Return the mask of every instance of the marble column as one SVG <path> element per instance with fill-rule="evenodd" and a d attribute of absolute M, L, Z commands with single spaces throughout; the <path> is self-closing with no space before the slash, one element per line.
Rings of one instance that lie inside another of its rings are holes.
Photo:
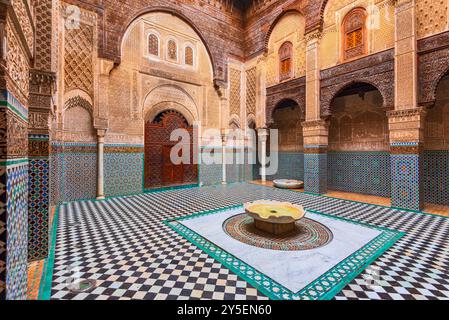
<path fill-rule="evenodd" d="M 260 128 L 259 130 L 258 128 L 259 145 L 260 149 L 259 156 L 260 167 L 261 165 L 260 173 L 262 182 L 266 182 L 266 168 L 267 162 L 266 164 L 267 154 L 267 145 L 268 133 L 268 129 L 264 128 Z"/>
<path fill-rule="evenodd" d="M 227 140 L 226 129 L 222 129 L 221 131 L 222 145 L 222 184 L 225 185 L 227 184 L 227 161 L 226 157 L 227 158 L 226 148 Z"/>
<path fill-rule="evenodd" d="M 105 135 L 109 125 L 109 96 L 108 92 L 110 71 L 114 68 L 114 62 L 107 59 L 98 59 L 98 85 L 95 103 L 97 107 L 95 109 L 94 127 L 97 131 L 97 199 L 101 200 L 105 199 L 104 176 L 104 153 Z"/>
<path fill-rule="evenodd" d="M 98 163 L 97 168 L 97 200 L 101 200 L 105 199 L 104 186 L 104 150 L 105 134 L 106 130 L 97 130 L 98 145 L 97 158 Z"/>

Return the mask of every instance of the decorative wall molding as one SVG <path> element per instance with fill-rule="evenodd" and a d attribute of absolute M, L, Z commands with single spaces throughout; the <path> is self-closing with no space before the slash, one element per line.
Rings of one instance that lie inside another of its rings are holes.
<path fill-rule="evenodd" d="M 386 110 L 394 108 L 394 50 L 388 50 L 375 54 L 325 70 L 321 71 L 321 117 L 326 117 L 332 115 L 331 105 L 334 98 L 345 88 L 356 83 L 366 83 L 372 85 L 378 89 L 383 98 L 383 106 Z"/>

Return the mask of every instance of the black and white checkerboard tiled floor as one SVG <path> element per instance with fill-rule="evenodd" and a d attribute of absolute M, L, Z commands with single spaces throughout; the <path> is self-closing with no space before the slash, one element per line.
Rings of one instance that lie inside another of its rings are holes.
<path fill-rule="evenodd" d="M 449 218 L 399 211 L 392 209 L 246 184 L 231 184 L 233 185 L 176 190 L 108 200 L 103 202 L 81 202 L 68 204 L 60 207 L 51 297 L 57 299 L 267 299 L 263 294 L 192 244 L 163 224 L 164 220 L 202 211 L 229 206 L 259 199 L 281 200 L 301 204 L 307 208 L 374 225 L 404 231 L 406 235 L 364 272 L 345 287 L 334 299 L 449 299 Z M 96 279 L 96 287 L 88 293 L 71 293 L 66 285 L 76 272 L 81 279 Z M 372 281 L 370 275 L 374 270 L 376 275 Z"/>

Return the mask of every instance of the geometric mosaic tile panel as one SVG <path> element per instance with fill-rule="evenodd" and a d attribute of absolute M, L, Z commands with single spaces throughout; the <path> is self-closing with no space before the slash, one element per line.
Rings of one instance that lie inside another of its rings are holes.
<path fill-rule="evenodd" d="M 307 192 L 317 194 L 323 194 L 327 192 L 327 182 L 328 176 L 327 171 L 328 167 L 327 160 L 327 153 L 322 154 L 304 154 L 304 190 Z"/>
<path fill-rule="evenodd" d="M 97 192 L 97 161 L 96 144 L 83 144 L 71 143 L 63 146 L 63 151 L 51 154 L 51 166 L 52 168 L 50 176 L 51 194 L 51 202 L 54 204 L 60 204 L 64 202 L 83 200 L 95 199 Z"/>
<path fill-rule="evenodd" d="M 104 158 L 104 180 L 105 194 L 107 197 L 123 195 L 122 196 L 135 194 L 143 192 L 143 185 L 144 153 L 105 153 Z"/>
<path fill-rule="evenodd" d="M 419 155 L 398 155 L 392 154 L 391 157 L 392 186 L 391 195 L 392 207 L 405 209 L 419 211 L 423 208 L 424 202 L 423 203 L 424 196 L 423 192 L 421 192 L 423 184 L 421 173 L 423 165 L 423 156 Z"/>
<path fill-rule="evenodd" d="M 216 299 L 220 300 L 251 299 L 267 300 L 267 296 L 230 269 L 165 225 L 164 221 L 184 217 L 194 213 L 232 206 L 260 199 L 287 201 L 302 205 L 308 209 L 382 228 L 397 230 L 404 233 L 403 237 L 338 292 L 334 298 L 338 300 L 365 299 L 385 300 L 396 299 L 420 300 L 437 299 L 449 299 L 449 252 L 444 249 L 449 241 L 449 219 L 440 216 L 428 215 L 342 200 L 241 183 L 223 186 L 183 189 L 119 198 L 114 198 L 101 202 L 77 202 L 64 205 L 59 209 L 51 299 L 96 299 L 100 300 L 129 299 L 149 300 L 160 299 Z M 73 293 L 67 290 L 67 280 L 71 275 L 70 266 L 77 266 L 81 278 L 97 280 L 95 290 L 83 293 Z M 374 270 L 378 278 L 369 279 Z"/>
<path fill-rule="evenodd" d="M 424 190 L 425 202 L 430 203 L 449 206 L 449 151 L 424 151 L 424 166 L 423 170 L 424 180 Z"/>
<path fill-rule="evenodd" d="M 212 185 L 221 184 L 222 180 L 222 165 L 220 164 L 200 164 L 199 167 L 199 179 L 202 184 L 206 186 Z"/>
<path fill-rule="evenodd" d="M 28 159 L 22 159 L 20 160 L 11 160 L 0 164 L 0 268 L 0 298 L 4 298 L 8 300 L 21 300 L 26 299 L 27 283 L 28 241 Z"/>
<path fill-rule="evenodd" d="M 270 180 L 281 179 L 293 179 L 297 180 L 304 181 L 304 154 L 300 152 L 278 152 L 278 170 L 276 174 L 266 177 Z"/>
<path fill-rule="evenodd" d="M 328 188 L 334 190 L 374 195 L 384 197 L 391 197 L 391 177 L 390 152 L 330 152 L 328 155 Z"/>
<path fill-rule="evenodd" d="M 29 229 L 28 236 L 28 257 L 29 261 L 39 260 L 47 257 L 48 253 L 49 221 L 48 223 L 49 213 L 49 162 L 48 157 L 44 159 L 29 159 L 28 202 L 28 225 Z"/>

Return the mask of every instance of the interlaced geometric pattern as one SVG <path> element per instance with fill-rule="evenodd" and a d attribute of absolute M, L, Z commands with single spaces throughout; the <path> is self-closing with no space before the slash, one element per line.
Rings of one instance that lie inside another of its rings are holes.
<path fill-rule="evenodd" d="M 79 28 L 65 28 L 65 53 L 64 57 L 65 61 L 64 68 L 64 72 L 65 86 L 67 91 L 77 88 L 85 91 L 88 93 L 92 93 L 93 87 L 93 40 L 94 30 L 92 26 L 80 23 Z"/>
<path fill-rule="evenodd" d="M 116 198 L 103 202 L 81 202 L 66 204 L 60 208 L 51 299 L 264 299 L 268 298 L 226 267 L 164 224 L 167 219 L 175 219 L 198 212 L 222 208 L 260 199 L 287 201 L 303 205 L 308 209 L 376 226 L 405 232 L 404 236 L 338 293 L 334 299 L 449 299 L 449 252 L 445 249 L 449 239 L 449 218 L 415 213 L 342 200 L 322 197 L 242 183 L 229 185 L 168 191 L 123 198 Z M 77 266 L 82 279 L 96 279 L 96 288 L 86 293 L 71 293 L 67 288 L 67 282 L 72 273 L 69 266 Z M 373 270 L 377 270 L 378 276 L 368 279 Z"/>
<path fill-rule="evenodd" d="M 239 70 L 231 68 L 230 71 L 230 115 L 235 115 L 240 116 L 241 100 L 241 73 Z"/>
<path fill-rule="evenodd" d="M 255 116 L 256 112 L 256 71 L 257 71 L 256 67 L 254 67 L 246 71 L 246 85 L 247 89 L 246 96 L 246 110 L 247 116 L 251 115 Z"/>
<path fill-rule="evenodd" d="M 36 49 L 35 68 L 43 70 L 51 70 L 51 53 L 52 49 L 51 45 L 52 37 L 52 17 L 51 13 L 52 7 L 52 0 L 38 0 L 35 5 L 36 25 L 36 29 L 40 31 L 35 33 Z"/>

